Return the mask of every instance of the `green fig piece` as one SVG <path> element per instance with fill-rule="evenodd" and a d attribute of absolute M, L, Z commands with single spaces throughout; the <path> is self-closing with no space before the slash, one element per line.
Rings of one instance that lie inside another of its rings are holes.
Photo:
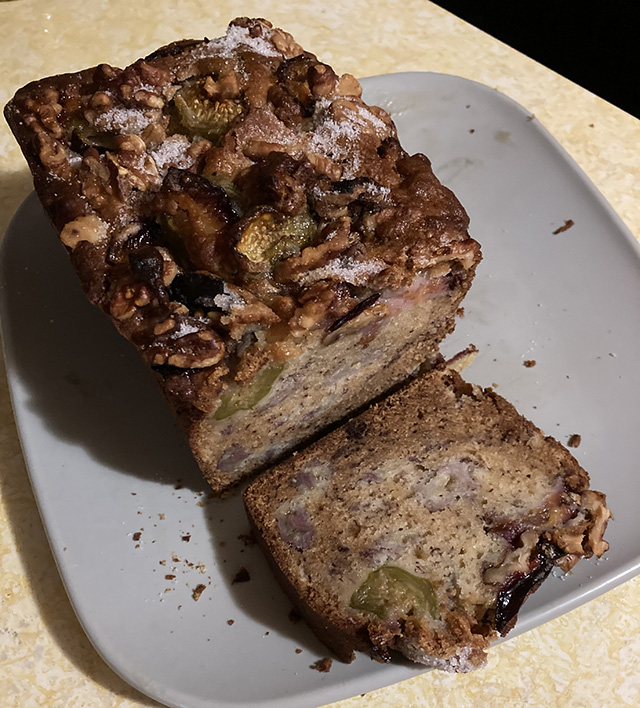
<path fill-rule="evenodd" d="M 254 216 L 245 228 L 236 249 L 249 260 L 255 263 L 266 261 L 275 262 L 299 252 L 313 241 L 316 231 L 316 224 L 308 212 L 303 212 L 291 217 L 285 217 L 277 212 L 265 211 Z"/>
<path fill-rule="evenodd" d="M 214 415 L 215 420 L 222 420 L 241 410 L 250 410 L 268 395 L 273 385 L 284 369 L 284 364 L 271 364 L 262 369 L 247 386 L 240 386 L 233 384 L 225 391 L 221 397 L 219 406 Z"/>
<path fill-rule="evenodd" d="M 207 97 L 202 90 L 203 82 L 195 82 L 184 86 L 175 96 L 173 102 L 176 109 L 180 123 L 189 135 L 205 138 L 217 144 L 228 131 L 236 118 L 244 112 L 244 106 L 240 100 L 232 99 L 213 100 Z"/>
<path fill-rule="evenodd" d="M 438 604 L 433 585 L 429 580 L 417 576 L 398 567 L 392 566 L 382 566 L 369 574 L 367 578 L 352 595 L 350 601 L 350 606 L 355 609 L 371 613 L 383 619 L 390 619 L 400 615 L 422 617 L 427 610 L 433 618 L 438 618 Z"/>

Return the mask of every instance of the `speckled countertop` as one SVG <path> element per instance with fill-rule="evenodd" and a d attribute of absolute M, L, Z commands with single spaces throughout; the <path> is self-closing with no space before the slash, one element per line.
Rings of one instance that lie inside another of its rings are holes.
<path fill-rule="evenodd" d="M 16 0 L 0 3 L 0 104 L 4 104 L 22 84 L 46 75 L 79 69 L 105 61 L 121 66 L 176 38 L 217 36 L 236 15 L 264 16 L 293 33 L 297 40 L 339 70 L 361 76 L 409 70 L 426 70 L 460 75 L 493 86 L 524 105 L 552 132 L 594 182 L 636 236 L 640 236 L 639 121 L 424 0 L 354 0 L 332 3 L 233 2 L 193 0 L 139 4 L 124 0 L 70 1 Z M 5 708 L 141 707 L 158 705 L 128 686 L 102 662 L 76 620 L 56 569 L 34 501 L 19 446 L 3 373 L 0 386 L 0 703 Z M 492 649 L 487 669 L 468 675 L 445 675 L 435 672 L 338 704 L 342 708 L 384 708 L 391 706 L 553 706 L 590 707 L 640 705 L 640 577 L 558 619 Z M 32 187 L 25 163 L 5 123 L 0 122 L 0 235 Z"/>

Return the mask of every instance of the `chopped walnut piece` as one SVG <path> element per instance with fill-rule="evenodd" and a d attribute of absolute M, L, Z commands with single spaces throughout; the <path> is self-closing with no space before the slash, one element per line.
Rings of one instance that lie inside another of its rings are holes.
<path fill-rule="evenodd" d="M 249 573 L 245 567 L 241 567 L 232 580 L 232 584 L 248 582 L 251 578 Z"/>
<path fill-rule="evenodd" d="M 142 132 L 140 136 L 147 146 L 154 147 L 160 145 L 166 138 L 166 131 L 165 126 L 160 123 L 150 123 Z"/>
<path fill-rule="evenodd" d="M 292 35 L 278 28 L 277 28 L 272 31 L 270 38 L 274 45 L 285 57 L 290 58 L 298 56 L 304 52 L 303 48 L 295 41 Z"/>
<path fill-rule="evenodd" d="M 360 97 L 362 94 L 362 87 L 355 77 L 350 74 L 345 74 L 340 77 L 338 93 L 343 96 L 351 96 Z"/>
<path fill-rule="evenodd" d="M 98 91 L 93 94 L 90 100 L 90 104 L 94 109 L 99 110 L 103 109 L 105 110 L 111 107 L 113 104 L 112 98 L 106 92 L 102 91 Z"/>
<path fill-rule="evenodd" d="M 56 172 L 68 162 L 68 156 L 67 151 L 63 144 L 57 140 L 53 139 L 45 133 L 40 133 L 38 137 L 41 145 L 39 156 L 42 163 L 55 172 Z"/>
<path fill-rule="evenodd" d="M 157 336 L 161 335 L 174 328 L 176 324 L 175 320 L 173 318 L 169 318 L 157 324 L 156 324 L 153 330 L 153 335 Z"/>
<path fill-rule="evenodd" d="M 199 584 L 193 589 L 192 593 L 192 597 L 194 601 L 198 601 L 202 594 L 206 588 L 207 587 L 203 584 Z"/>
<path fill-rule="evenodd" d="M 115 143 L 119 150 L 140 153 L 146 153 L 146 145 L 144 140 L 140 136 L 133 134 L 128 134 L 126 135 L 120 135 L 115 137 Z"/>
<path fill-rule="evenodd" d="M 132 188 L 144 191 L 158 185 L 160 180 L 155 162 L 152 157 L 146 154 L 146 146 L 143 140 L 137 136 L 126 136 L 127 140 L 123 144 L 121 151 L 116 154 L 108 153 L 107 157 L 116 166 L 120 191 L 125 194 Z"/>
<path fill-rule="evenodd" d="M 111 299 L 109 307 L 109 311 L 114 318 L 120 321 L 124 321 L 130 319 L 135 313 L 139 307 L 148 304 L 152 297 L 146 285 L 142 283 L 130 283 L 126 282 L 116 290 Z M 139 301 L 143 305 L 136 305 Z"/>
<path fill-rule="evenodd" d="M 567 446 L 569 447 L 576 448 L 580 446 L 581 442 L 581 436 L 578 434 L 571 434 L 567 442 Z"/>
<path fill-rule="evenodd" d="M 155 93 L 142 89 L 134 93 L 133 97 L 137 102 L 149 107 L 152 108 L 160 109 L 164 107 L 164 100 Z"/>
<path fill-rule="evenodd" d="M 325 64 L 319 63 L 310 67 L 307 73 L 307 79 L 313 96 L 326 98 L 335 95 L 339 79 L 331 67 Z"/>
<path fill-rule="evenodd" d="M 593 521 L 593 526 L 591 527 L 587 541 L 587 545 L 591 548 L 594 554 L 599 557 L 609 548 L 609 544 L 602 539 L 609 519 L 613 516 L 605 504 L 605 496 L 598 491 L 588 490 L 582 494 L 582 503 L 591 510 L 591 514 Z"/>
<path fill-rule="evenodd" d="M 329 672 L 332 666 L 332 658 L 325 657 L 316 661 L 314 664 L 310 665 L 309 669 L 310 668 L 322 673 L 326 673 Z"/>
<path fill-rule="evenodd" d="M 79 242 L 84 241 L 94 244 L 106 240 L 108 234 L 106 223 L 98 216 L 93 214 L 91 215 L 81 216 L 65 225 L 60 235 L 61 240 L 67 247 L 72 249 L 76 247 Z"/>
<path fill-rule="evenodd" d="M 221 341 L 218 337 L 214 337 L 212 340 L 205 343 L 212 345 L 209 347 L 193 347 L 192 352 L 186 351 L 172 354 L 167 358 L 167 364 L 181 368 L 205 368 L 216 365 L 224 356 L 224 347 Z M 198 341 L 204 343 L 204 340 L 197 338 Z"/>
<path fill-rule="evenodd" d="M 165 286 L 169 286 L 173 281 L 179 272 L 179 268 L 175 261 L 172 257 L 170 252 L 166 248 L 160 247 L 156 250 L 161 254 L 163 261 L 163 266 L 162 281 Z"/>
<path fill-rule="evenodd" d="M 211 76 L 207 76 L 203 85 L 203 90 L 210 99 L 218 100 L 225 99 L 236 99 L 240 93 L 240 87 L 237 74 L 233 72 L 220 76 L 215 82 Z"/>

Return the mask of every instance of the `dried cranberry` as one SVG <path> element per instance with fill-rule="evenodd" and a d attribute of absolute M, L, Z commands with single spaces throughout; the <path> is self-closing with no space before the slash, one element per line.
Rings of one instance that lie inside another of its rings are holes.
<path fill-rule="evenodd" d="M 525 575 L 518 573 L 513 575 L 502 588 L 498 596 L 495 613 L 495 628 L 503 636 L 507 634 L 515 623 L 519 610 L 528 596 L 538 588 L 547 577 L 561 553 L 558 549 L 548 544 L 539 543 L 531 560 L 531 570 Z"/>

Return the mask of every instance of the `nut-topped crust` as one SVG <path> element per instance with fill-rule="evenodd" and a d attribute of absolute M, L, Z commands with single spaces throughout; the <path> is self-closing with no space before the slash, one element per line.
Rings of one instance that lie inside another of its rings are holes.
<path fill-rule="evenodd" d="M 69 252 L 88 298 L 111 316 L 118 329 L 138 347 L 148 364 L 155 368 L 174 404 L 197 415 L 214 410 L 227 381 L 248 380 L 268 358 L 276 357 L 283 341 L 299 340 L 324 331 L 382 291 L 410 286 L 416 276 L 441 275 L 438 265 L 445 260 L 453 288 L 457 271 L 472 271 L 480 257 L 478 244 L 467 236 L 467 215 L 453 194 L 436 180 L 427 157 L 407 154 L 400 146 L 392 120 L 382 109 L 364 104 L 359 83 L 350 75 L 339 75 L 266 20 L 241 18 L 232 22 L 223 38 L 202 41 L 186 40 L 168 45 L 123 70 L 107 65 L 33 82 L 19 91 L 4 111 L 32 169 L 36 190 Z"/>

